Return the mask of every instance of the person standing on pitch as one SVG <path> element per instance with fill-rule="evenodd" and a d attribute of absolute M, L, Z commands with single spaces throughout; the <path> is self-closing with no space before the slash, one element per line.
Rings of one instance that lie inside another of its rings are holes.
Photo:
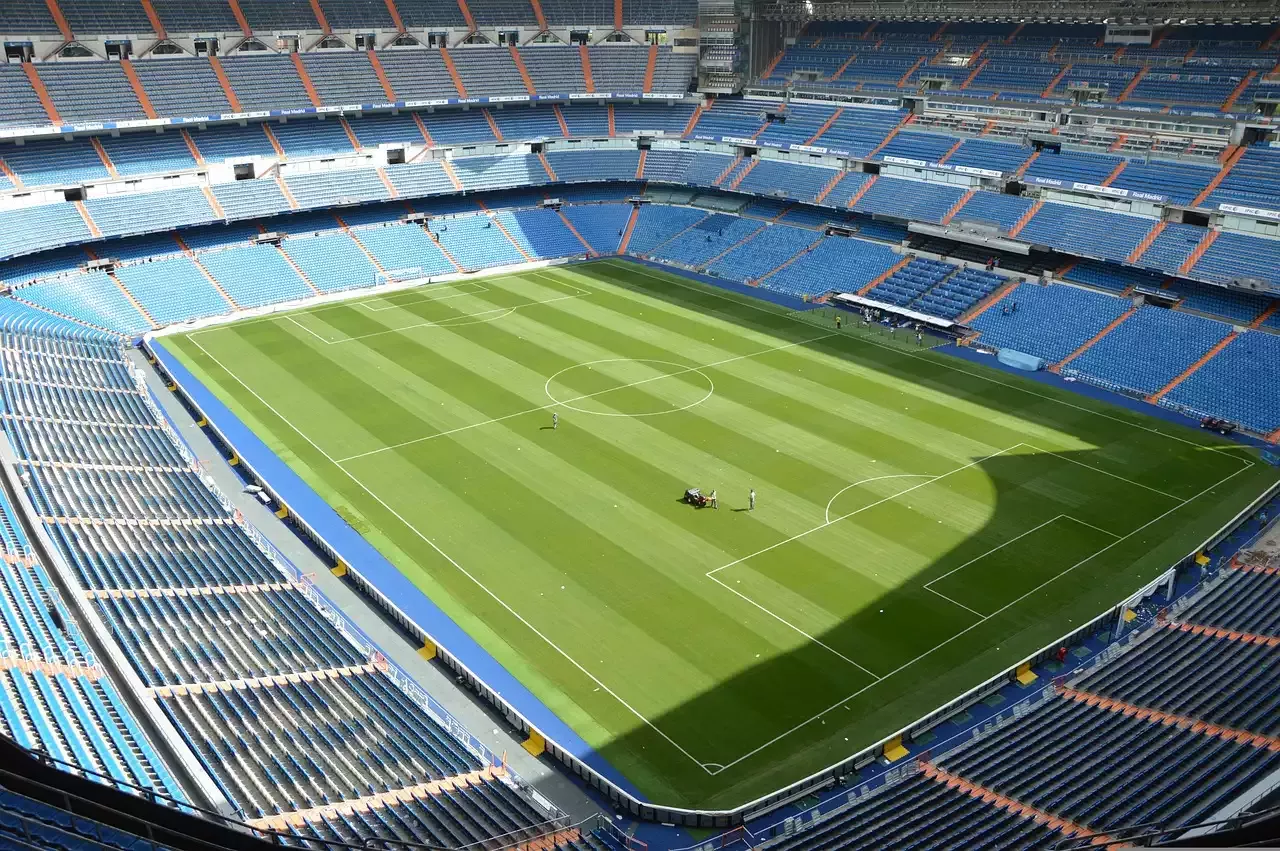
<path fill-rule="evenodd" d="M 756 498 L 756 493 L 752 487 L 749 491 L 749 506 L 748 510 L 753 511 L 755 506 Z"/>
<path fill-rule="evenodd" d="M 553 412 L 552 422 L 554 423 L 552 427 L 554 431 L 558 429 L 558 422 L 559 418 L 558 416 L 558 412 Z"/>
<path fill-rule="evenodd" d="M 718 509 L 718 498 L 716 490 L 713 489 L 709 496 L 709 503 L 713 509 Z"/>

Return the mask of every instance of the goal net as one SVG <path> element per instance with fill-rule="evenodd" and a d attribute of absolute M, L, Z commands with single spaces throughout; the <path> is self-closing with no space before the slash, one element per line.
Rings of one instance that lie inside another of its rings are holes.
<path fill-rule="evenodd" d="M 420 279 L 424 277 L 422 267 L 406 267 L 408 268 L 380 271 L 376 273 L 375 284 L 378 286 L 415 280 Z"/>

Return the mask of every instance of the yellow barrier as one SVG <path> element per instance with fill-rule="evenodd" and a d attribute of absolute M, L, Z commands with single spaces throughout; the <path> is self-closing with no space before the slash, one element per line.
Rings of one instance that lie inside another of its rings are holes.
<path fill-rule="evenodd" d="M 1025 686 L 1030 684 L 1035 681 L 1038 677 L 1031 669 L 1030 663 L 1023 663 L 1016 668 L 1015 674 L 1015 678 L 1018 683 Z"/>
<path fill-rule="evenodd" d="M 428 660 L 434 659 L 437 653 L 437 648 L 435 644 L 429 640 L 424 639 L 424 645 L 418 651 L 419 655 Z"/>
<path fill-rule="evenodd" d="M 530 730 L 529 738 L 522 744 L 523 748 L 534 757 L 541 756 L 545 750 L 545 738 L 535 730 Z"/>
<path fill-rule="evenodd" d="M 885 743 L 884 752 L 884 756 L 887 762 L 894 762 L 904 757 L 908 756 L 908 750 L 902 745 L 902 736 L 896 736 Z"/>

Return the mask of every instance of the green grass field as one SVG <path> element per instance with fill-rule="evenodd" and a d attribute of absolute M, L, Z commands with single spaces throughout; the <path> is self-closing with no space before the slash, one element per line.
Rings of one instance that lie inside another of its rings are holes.
<path fill-rule="evenodd" d="M 165 342 L 330 503 L 524 683 L 654 800 L 671 805 L 733 806 L 807 775 L 894 731 L 1102 611 L 1172 564 L 1243 508 L 1277 476 L 1249 451 L 1207 435 L 939 354 L 802 320 L 780 308 L 622 261 L 600 261 L 363 298 L 171 337 Z M 719 490 L 720 510 L 695 509 L 679 501 L 686 486 Z M 755 511 L 744 510 L 752 486 L 760 497 Z"/>

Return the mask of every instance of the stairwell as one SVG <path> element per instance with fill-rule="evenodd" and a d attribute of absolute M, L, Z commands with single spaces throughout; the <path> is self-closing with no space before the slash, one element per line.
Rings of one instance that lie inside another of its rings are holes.
<path fill-rule="evenodd" d="M 88 210 L 83 201 L 74 201 L 76 208 L 91 234 L 94 238 L 102 238 L 102 233 L 92 218 Z"/>
<path fill-rule="evenodd" d="M 837 172 L 824 186 L 815 198 L 814 204 L 822 204 L 828 196 L 844 179 L 848 172 L 842 170 Z"/>
<path fill-rule="evenodd" d="M 1208 229 L 1205 235 L 1200 242 L 1179 268 L 1178 273 L 1183 276 L 1187 276 L 1219 236 L 1219 231 L 1212 229 Z"/>
<path fill-rule="evenodd" d="M 439 53 L 443 62 L 458 93 L 458 97 L 467 98 L 468 94 L 466 88 L 447 48 L 441 47 Z M 464 0 L 459 0 L 460 5 Z"/>
<path fill-rule="evenodd" d="M 299 207 L 296 200 L 289 189 L 283 178 L 277 169 L 274 177 L 279 189 L 289 205 L 291 210 L 297 210 Z"/>
<path fill-rule="evenodd" d="M 1157 392 L 1147 397 L 1146 401 L 1154 404 L 1186 380 L 1226 347 L 1239 336 L 1238 332 L 1232 331 L 1205 353 L 1190 366 Z"/>
<path fill-rule="evenodd" d="M 1239 160 L 1243 157 L 1246 150 L 1244 146 L 1236 146 L 1234 150 L 1230 150 L 1226 157 L 1220 170 L 1192 202 L 1190 206 L 1194 208 L 1204 203 L 1207 199 L 1218 187 L 1234 167 Z"/>
<path fill-rule="evenodd" d="M 542 166 L 551 182 L 557 182 L 558 179 L 556 174 L 546 157 L 545 153 L 539 152 L 538 156 Z"/>
<path fill-rule="evenodd" d="M 562 209 L 558 209 L 556 212 L 569 232 L 581 243 L 586 253 L 590 256 L 594 257 L 599 255 L 583 237 L 564 213 Z"/>
<path fill-rule="evenodd" d="M 1019 281 L 1011 278 L 998 288 L 986 298 L 981 300 L 968 311 L 956 320 L 957 324 L 965 325 L 971 322 L 1001 301 L 1017 288 Z"/>
<path fill-rule="evenodd" d="M 1073 66 L 1073 63 L 1067 63 L 1051 81 L 1041 93 L 1040 97 L 1045 98 L 1050 97 L 1053 91 L 1067 75 Z"/>
<path fill-rule="evenodd" d="M 1259 328 L 1273 315 L 1280 309 L 1280 299 L 1272 301 L 1267 307 L 1263 309 L 1255 319 L 1251 322 L 1249 327 L 1255 329 Z"/>
<path fill-rule="evenodd" d="M 948 225 L 954 217 L 963 207 L 969 200 L 973 198 L 978 189 L 970 189 L 951 207 L 941 220 L 940 224 L 944 226 Z"/>
<path fill-rule="evenodd" d="M 814 241 L 778 266 L 768 272 L 753 282 L 748 282 L 758 286 L 770 278 L 792 265 L 800 259 L 815 250 L 826 239 L 825 234 L 821 234 Z"/>
<path fill-rule="evenodd" d="M 549 27 L 543 10 L 539 0 L 530 0 L 530 4 L 534 12 L 535 20 L 539 28 L 540 33 L 548 31 Z"/>
<path fill-rule="evenodd" d="M 984 803 L 1021 816 L 1037 824 L 1043 824 L 1068 836 L 1088 836 L 1093 844 L 1118 845 L 1116 841 L 1091 829 L 1008 797 L 994 790 L 943 770 L 922 759 L 919 764 L 921 772 L 928 778 Z"/>
<path fill-rule="evenodd" d="M 370 50 L 365 52 L 384 92 L 390 102 L 395 103 L 398 99 L 395 92 L 376 51 Z"/>
<path fill-rule="evenodd" d="M 465 22 L 469 32 L 476 32 L 478 28 L 474 17 L 465 0 L 457 0 L 457 4 Z"/>
<path fill-rule="evenodd" d="M 552 108 L 564 138 L 572 138 L 572 134 L 559 104 L 553 104 Z"/>
<path fill-rule="evenodd" d="M 218 57 L 210 56 L 208 60 L 217 78 L 225 96 L 229 104 L 234 112 L 243 112 L 241 105 L 229 79 Z"/>
<path fill-rule="evenodd" d="M 722 258 L 738 248 L 744 245 L 762 232 L 769 226 L 762 222 L 760 225 L 719 253 L 707 260 L 696 268 L 700 271 L 704 271 Z"/>
<path fill-rule="evenodd" d="M 290 56 L 309 99 L 314 107 L 319 107 L 323 106 L 321 99 L 311 80 L 300 53 L 291 53 Z"/>
<path fill-rule="evenodd" d="M 648 150 L 640 150 L 637 168 L 635 174 L 635 180 L 644 180 L 644 171 L 646 163 Z"/>
<path fill-rule="evenodd" d="M 1144 65 L 1135 75 L 1117 98 L 1117 102 L 1125 102 L 1128 98 L 1138 86 L 1149 71 L 1149 66 Z"/>
<path fill-rule="evenodd" d="M 74 35 L 68 22 L 60 8 L 57 0 L 45 0 L 46 6 L 64 42 L 69 42 L 74 40 Z"/>
<path fill-rule="evenodd" d="M 849 57 L 832 75 L 829 79 L 832 81 L 838 81 L 847 70 L 856 60 L 858 55 L 857 53 L 853 53 Z M 781 59 L 781 52 L 778 58 Z"/>
<path fill-rule="evenodd" d="M 693 133 L 703 114 L 714 106 L 714 102 L 712 98 L 708 98 L 705 104 L 698 104 L 683 131 L 682 135 L 687 137 Z"/>
<path fill-rule="evenodd" d="M 281 256 L 305 284 L 316 294 L 320 294 L 321 292 L 287 253 L 283 249 L 279 244 L 275 246 Z"/>
<path fill-rule="evenodd" d="M 112 178 L 117 178 L 119 175 L 113 163 L 110 159 L 98 136 L 92 136 L 90 140 L 91 145 L 99 157 L 102 163 Z"/>
<path fill-rule="evenodd" d="M 1121 160 L 1103 181 L 1100 185 L 1106 187 L 1110 186 L 1121 174 L 1124 170 L 1128 163 L 1128 160 Z"/>
<path fill-rule="evenodd" d="M 634 205 L 627 222 L 620 241 L 617 253 L 622 256 L 627 253 L 628 245 L 636 224 L 639 213 L 639 207 Z"/>
<path fill-rule="evenodd" d="M 122 58 L 119 63 L 144 113 L 148 119 L 156 119 L 158 116 L 139 78 L 131 60 Z"/>
<path fill-rule="evenodd" d="M 646 68 L 642 92 L 649 93 L 654 91 L 653 87 L 656 70 L 656 65 L 658 54 L 658 47 L 656 43 L 649 46 Z"/>
<path fill-rule="evenodd" d="M 1237 100 L 1252 83 L 1258 74 L 1258 70 L 1252 69 L 1246 75 L 1230 94 L 1221 107 L 1221 112 L 1230 112 L 1234 107 Z"/>
<path fill-rule="evenodd" d="M 1038 200 L 1028 209 L 1009 232 L 1008 237 L 1015 238 L 1044 206 L 1044 200 Z"/>
<path fill-rule="evenodd" d="M 154 328 L 160 327 L 159 325 L 151 315 L 128 289 L 113 271 L 106 273 L 120 291 L 143 318 Z"/>
<path fill-rule="evenodd" d="M 888 269 L 879 274 L 877 277 L 857 291 L 857 295 L 864 296 L 873 289 L 883 283 L 899 271 L 907 266 L 911 261 L 911 257 L 904 257 Z"/>
<path fill-rule="evenodd" d="M 990 61 L 989 59 L 982 59 L 965 79 L 959 87 L 960 90 L 966 90 L 973 82 Z"/>
<path fill-rule="evenodd" d="M 372 254 L 359 238 L 357 233 L 351 229 L 347 223 L 336 212 L 334 216 L 343 231 L 362 252 L 378 272 L 385 272 L 386 270 L 376 256 Z"/>
<path fill-rule="evenodd" d="M 741 170 L 733 180 L 728 188 L 731 190 L 736 190 L 750 173 L 760 162 L 759 158 L 752 157 L 746 167 Z"/>
<path fill-rule="evenodd" d="M 724 180 L 730 176 L 738 167 L 744 158 L 740 153 L 734 159 L 729 165 L 713 182 L 713 185 L 720 186 Z"/>
<path fill-rule="evenodd" d="M 858 202 L 864 197 L 871 188 L 879 179 L 879 175 L 874 175 L 864 183 L 849 200 L 847 207 L 851 209 L 855 207 Z"/>
<path fill-rule="evenodd" d="M 811 145 L 818 141 L 823 134 L 840 118 L 844 111 L 844 107 L 838 107 L 826 120 L 811 137 L 806 140 L 804 144 Z"/>
<path fill-rule="evenodd" d="M 871 160 L 891 142 L 897 135 L 900 132 L 914 120 L 914 115 L 909 114 L 887 134 L 885 138 L 867 155 L 866 159 Z"/>
<path fill-rule="evenodd" d="M 514 64 L 519 72 L 527 93 L 532 96 L 536 96 L 537 92 L 534 82 L 525 65 L 522 57 L 518 49 L 515 45 L 509 45 L 509 51 Z"/>
<path fill-rule="evenodd" d="M 1112 331 L 1137 312 L 1137 308 L 1131 308 L 1111 322 L 1096 334 L 1080 346 L 1061 361 L 1048 367 L 1050 371 L 1056 373 L 1080 356 Z"/>
<path fill-rule="evenodd" d="M 585 87 L 587 93 L 594 93 L 596 90 L 592 72 L 589 50 L 586 45 L 579 45 L 579 54 L 583 75 Z"/>
<path fill-rule="evenodd" d="M 196 268 L 222 297 L 233 310 L 240 310 L 241 307 L 215 277 L 200 261 L 195 253 L 180 239 L 175 236 L 181 247 Z"/>
<path fill-rule="evenodd" d="M 252 30 L 239 4 L 238 0 L 227 0 L 228 5 L 241 30 L 242 34 L 247 38 L 254 36 Z"/>
<path fill-rule="evenodd" d="M 1030 167 L 1041 155 L 1042 151 L 1036 150 L 1029 156 L 1027 160 L 1023 162 L 1015 172 L 1014 179 L 1021 180 L 1026 172 Z"/>
<path fill-rule="evenodd" d="M 38 99 L 42 105 L 51 124 L 58 125 L 62 124 L 61 118 L 34 64 L 28 61 L 22 63 L 22 67 Z"/>
<path fill-rule="evenodd" d="M 1126 259 L 1126 263 L 1133 264 L 1137 263 L 1159 236 L 1167 228 L 1167 221 L 1161 220 L 1155 224 L 1152 228 Z"/>
<path fill-rule="evenodd" d="M 902 77 L 898 80 L 897 85 L 900 88 L 907 86 L 911 76 L 926 62 L 926 56 L 920 56 L 917 60 Z"/>
<path fill-rule="evenodd" d="M 202 193 L 205 197 L 207 202 L 217 218 L 226 221 L 226 216 L 224 210 L 209 186 L 201 186 Z"/>

